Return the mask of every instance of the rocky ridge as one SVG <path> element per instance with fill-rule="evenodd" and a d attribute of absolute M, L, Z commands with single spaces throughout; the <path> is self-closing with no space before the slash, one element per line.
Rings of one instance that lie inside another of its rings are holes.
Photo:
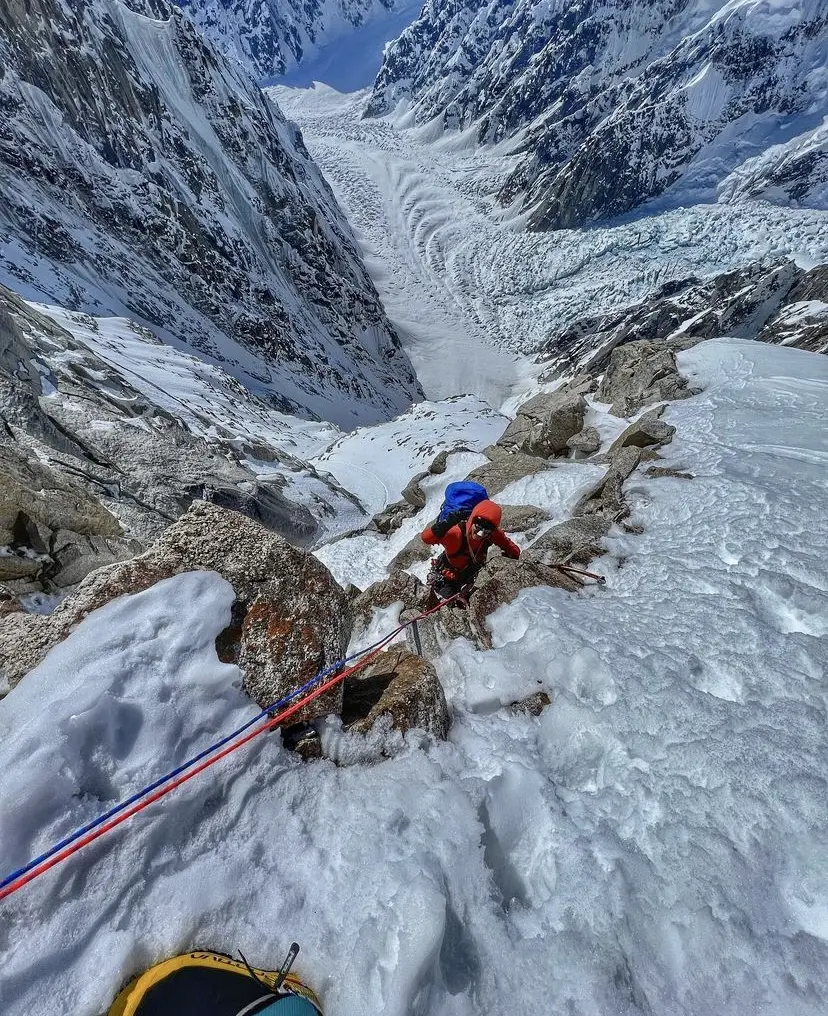
<path fill-rule="evenodd" d="M 274 443 L 230 431 L 222 434 L 217 423 L 219 384 L 227 386 L 226 400 L 242 406 L 247 397 L 249 419 L 256 423 L 256 404 L 233 379 L 214 370 L 204 397 L 214 414 L 208 420 L 169 401 L 177 415 L 134 386 L 140 375 L 124 368 L 116 369 L 54 320 L 0 285 L 0 538 L 0 578 L 15 595 L 62 592 L 99 566 L 135 555 L 195 501 L 211 502 L 239 510 L 297 544 L 309 544 L 323 531 L 326 517 L 365 514 L 357 502 L 330 477 L 321 474 Z M 250 463 L 265 458 L 266 479 L 255 473 Z M 150 356 L 158 341 L 148 335 L 146 341 Z M 269 421 L 273 413 L 261 406 L 263 419 Z"/>
<path fill-rule="evenodd" d="M 418 383 L 357 252 L 357 244 L 326 182 L 308 155 L 300 135 L 238 65 L 224 58 L 179 10 L 160 0 L 94 0 L 80 7 L 61 0 L 39 0 L 31 5 L 0 1 L 0 190 L 0 281 L 25 297 L 99 315 L 127 316 L 180 348 L 182 344 L 223 368 L 278 409 L 351 426 L 391 418 L 420 394 Z"/>
<path fill-rule="evenodd" d="M 508 532 L 523 534 L 523 550 L 518 560 L 510 560 L 493 548 L 478 576 L 467 609 L 447 608 L 407 633 L 409 651 L 421 651 L 426 659 L 436 660 L 452 638 L 466 637 L 482 650 L 492 647 L 486 619 L 498 607 L 513 600 L 523 588 L 551 585 L 574 593 L 592 579 L 579 573 L 595 557 L 605 553 L 604 538 L 614 532 L 641 532 L 639 525 L 628 521 L 631 511 L 624 492 L 625 481 L 643 465 L 659 459 L 658 449 L 671 442 L 676 429 L 660 419 L 667 401 L 686 398 L 698 393 L 678 371 L 674 353 L 656 344 L 642 341 L 623 346 L 612 353 L 603 379 L 581 373 L 551 392 L 538 394 L 523 404 L 499 440 L 485 451 L 490 462 L 472 471 L 467 478 L 484 484 L 492 497 L 516 480 L 556 468 L 562 461 L 606 465 L 603 476 L 583 493 L 567 519 L 550 525 L 549 505 L 505 506 L 503 525 Z M 375 611 L 401 605 L 400 621 L 410 620 L 432 603 L 429 587 L 408 570 L 430 559 L 435 552 L 416 536 L 389 564 L 389 576 L 363 591 L 354 590 L 352 600 L 356 636 L 369 628 Z M 599 434 L 585 424 L 588 395 L 609 404 L 614 416 L 634 416 L 649 404 L 659 403 L 632 421 L 601 456 Z M 421 515 L 426 502 L 410 495 L 417 485 L 417 477 L 409 486 L 409 497 L 381 518 L 380 532 L 393 533 L 404 519 Z M 686 472 L 670 469 L 641 475 L 693 478 Z M 431 520 L 422 518 L 423 528 Z"/>
<path fill-rule="evenodd" d="M 419 18 L 389 47 L 366 112 L 379 116 L 409 105 L 417 124 L 437 120 L 450 129 L 474 128 L 480 142 L 509 141 L 519 161 L 499 196 L 503 205 L 518 205 L 534 229 L 573 228 L 623 213 L 661 195 L 681 195 L 681 201 L 750 198 L 822 207 L 826 192 L 826 135 L 822 120 L 828 110 L 828 8 L 822 0 L 771 8 L 744 1 L 707 3 L 670 0 L 592 0 L 578 4 L 521 0 L 507 5 L 469 0 L 454 5 L 427 0 Z"/>
<path fill-rule="evenodd" d="M 582 318 L 548 338 L 538 353 L 537 360 L 551 364 L 544 376 L 547 380 L 576 371 L 603 371 L 615 347 L 640 339 L 681 349 L 707 338 L 724 335 L 792 346 L 814 352 L 828 353 L 828 265 L 806 269 L 787 259 L 771 259 L 703 281 L 695 278 L 669 283 L 644 301 L 613 313 Z"/>
<path fill-rule="evenodd" d="M 21 612 L 8 594 L 0 598 L 0 676 L 12 687 L 90 612 L 124 593 L 134 594 L 180 572 L 201 569 L 216 571 L 230 582 L 237 595 L 229 625 L 215 643 L 221 660 L 241 666 L 246 692 L 264 709 L 319 671 L 341 659 L 366 635 L 377 609 L 397 608 L 401 622 L 409 621 L 431 605 L 431 588 L 393 562 L 389 577 L 365 590 L 341 589 L 323 563 L 255 522 L 216 504 L 194 503 L 142 553 L 95 570 L 48 617 Z M 523 529 L 529 542 L 518 561 L 493 552 L 478 577 L 467 610 L 452 606 L 406 630 L 407 649 L 392 645 L 368 667 L 304 708 L 293 720 L 307 721 L 339 714 L 339 733 L 323 728 L 322 744 L 301 742 L 296 749 L 313 758 L 323 752 L 343 763 L 394 753 L 409 729 L 439 739 L 447 736 L 451 720 L 443 690 L 431 664 L 451 639 L 465 636 L 483 650 L 492 646 L 487 616 L 527 587 L 554 586 L 576 593 L 589 579 L 576 570 L 604 552 L 603 539 L 617 527 L 640 533 L 630 516 L 623 484 L 644 463 L 659 458 L 657 449 L 672 440 L 675 429 L 659 419 L 665 403 L 632 421 L 603 456 L 591 455 L 590 462 L 606 464 L 602 477 L 583 492 L 568 519 L 549 526 L 546 506 L 510 506 L 507 529 Z M 642 341 L 615 349 L 602 382 L 585 374 L 526 402 L 499 441 L 488 450 L 493 488 L 511 483 L 511 460 L 517 458 L 519 475 L 527 476 L 527 460 L 536 460 L 535 472 L 554 469 L 559 461 L 579 462 L 583 453 L 568 446 L 574 427 L 584 428 L 583 402 L 588 394 L 633 413 L 668 390 L 672 399 L 694 394 L 675 367 L 664 366 L 662 348 Z M 79 497 L 73 506 L 77 517 L 61 518 L 61 523 L 95 528 L 117 538 L 118 521 L 95 503 Z M 548 704 L 548 697 L 533 696 L 513 708 L 537 713 Z M 439 456 L 431 468 L 438 473 L 446 458 Z M 673 469 L 652 475 L 688 476 Z M 416 498 L 417 482 L 411 483 L 408 496 Z"/>

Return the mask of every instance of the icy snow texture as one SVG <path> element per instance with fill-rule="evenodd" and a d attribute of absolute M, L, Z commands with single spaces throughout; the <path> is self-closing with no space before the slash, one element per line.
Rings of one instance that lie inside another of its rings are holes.
<path fill-rule="evenodd" d="M 487 654 L 454 642 L 439 665 L 456 720 L 449 742 L 367 766 L 302 765 L 282 751 L 277 734 L 268 736 L 0 905 L 0 1006 L 5 1016 L 99 1016 L 124 977 L 171 953 L 199 946 L 243 951 L 252 963 L 272 965 L 292 938 L 302 943 L 300 970 L 337 1016 L 496 1016 L 516 1012 L 587 1016 L 822 1015 L 828 1006 L 828 745 L 825 680 L 828 597 L 824 424 L 828 383 L 824 357 L 734 340 L 707 342 L 680 357 L 682 367 L 706 386 L 703 395 L 668 407 L 667 419 L 679 428 L 666 462 L 695 472 L 696 480 L 631 478 L 630 491 L 645 535 L 614 540 L 602 564 L 609 586 L 575 596 L 551 589 L 530 589 L 491 619 L 496 648 Z M 8 870 L 254 712 L 238 690 L 238 671 L 215 660 L 213 638 L 228 620 L 232 591 L 214 574 L 184 574 L 92 615 L 0 704 L 0 868 Z M 502 704 L 543 687 L 554 699 L 540 719 L 510 713 Z"/>

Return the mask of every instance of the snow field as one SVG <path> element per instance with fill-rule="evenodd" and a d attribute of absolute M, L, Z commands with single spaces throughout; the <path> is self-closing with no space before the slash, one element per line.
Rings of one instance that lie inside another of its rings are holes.
<path fill-rule="evenodd" d="M 736 340 L 716 340 L 680 355 L 680 366 L 706 387 L 702 395 L 669 406 L 666 418 L 679 428 L 663 464 L 691 470 L 694 481 L 633 475 L 627 485 L 645 534 L 615 537 L 599 565 L 610 581 L 574 596 L 555 589 L 529 589 L 490 618 L 496 649 L 483 654 L 461 639 L 438 662 L 455 721 L 448 743 L 423 747 L 416 733 L 400 740 L 398 756 L 355 767 L 298 763 L 272 734 L 262 738 L 1 904 L 0 945 L 4 955 L 0 1008 L 7 1016 L 99 1016 L 124 978 L 162 956 L 199 946 L 243 952 L 255 964 L 272 965 L 292 938 L 302 943 L 299 970 L 337 1015 L 501 1016 L 515 1011 L 586 1016 L 629 1014 L 816 1016 L 828 1005 L 828 896 L 825 891 L 828 800 L 824 622 L 828 597 L 823 426 L 828 380 L 823 357 Z M 5 872 L 255 713 L 239 689 L 240 672 L 217 661 L 212 641 L 229 619 L 231 588 L 210 572 L 177 576 L 95 612 L 0 704 L 0 854 Z M 540 688 L 554 700 L 540 718 L 513 714 L 503 705 Z"/>
<path fill-rule="evenodd" d="M 360 498 L 369 512 L 375 513 L 399 498 L 402 491 L 416 474 L 427 469 L 440 451 L 463 447 L 481 451 L 499 437 L 508 424 L 508 418 L 496 412 L 480 398 L 468 395 L 442 401 L 418 403 L 408 412 L 387 423 L 360 429 L 341 436 L 321 454 L 312 459 L 312 464 L 321 471 L 331 472 L 341 484 Z"/>

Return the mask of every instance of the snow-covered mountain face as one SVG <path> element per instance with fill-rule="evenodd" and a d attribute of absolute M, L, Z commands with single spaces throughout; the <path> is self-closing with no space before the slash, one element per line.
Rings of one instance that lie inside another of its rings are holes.
<path fill-rule="evenodd" d="M 174 345 L 190 347 L 282 410 L 328 419 L 347 426 L 390 418 L 419 395 L 419 386 L 358 255 L 355 240 L 328 187 L 308 156 L 299 134 L 240 67 L 221 57 L 179 11 L 158 0 L 150 7 L 104 0 L 82 4 L 48 0 L 26 5 L 0 0 L 0 280 L 26 298 L 105 316 L 131 317 Z"/>
<path fill-rule="evenodd" d="M 535 229 L 576 227 L 628 211 L 658 195 L 672 203 L 756 195 L 783 203 L 818 204 L 825 200 L 828 158 L 823 118 L 828 112 L 828 4 L 825 0 L 767 3 L 756 0 L 582 0 L 518 0 L 511 4 L 474 0 L 450 5 L 428 0 L 419 19 L 388 49 L 367 113 L 377 116 L 411 104 L 418 124 L 440 117 L 449 129 L 475 126 L 480 142 L 519 138 L 522 157 L 500 194 L 502 203 L 518 202 Z"/>
<path fill-rule="evenodd" d="M 399 6 L 399 0 L 266 0 L 179 0 L 179 4 L 202 32 L 222 50 L 246 66 L 260 80 L 273 79 L 304 60 L 324 44 L 330 42 L 362 25 L 367 21 Z"/>

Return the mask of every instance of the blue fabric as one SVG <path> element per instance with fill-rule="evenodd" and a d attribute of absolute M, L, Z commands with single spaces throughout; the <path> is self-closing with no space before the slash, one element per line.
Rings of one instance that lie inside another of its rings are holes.
<path fill-rule="evenodd" d="M 319 1012 L 315 1006 L 306 999 L 296 995 L 279 999 L 257 1013 L 257 1016 L 319 1016 Z"/>
<path fill-rule="evenodd" d="M 444 521 L 451 513 L 458 512 L 470 514 L 474 507 L 481 502 L 488 499 L 488 494 L 484 486 L 471 481 L 459 481 L 447 485 L 444 502 L 438 517 L 439 521 Z"/>

